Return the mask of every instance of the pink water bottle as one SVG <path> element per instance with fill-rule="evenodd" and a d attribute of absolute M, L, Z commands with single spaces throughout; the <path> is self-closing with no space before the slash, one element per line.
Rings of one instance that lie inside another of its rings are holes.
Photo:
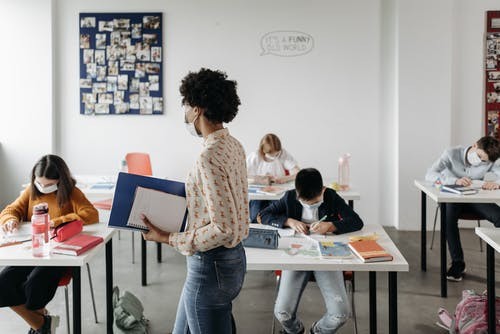
<path fill-rule="evenodd" d="M 49 224 L 48 203 L 41 203 L 33 206 L 33 214 L 31 219 L 32 229 L 32 250 L 33 256 L 38 257 L 45 257 L 49 256 L 50 250 L 49 230 L 50 226 Z"/>
<path fill-rule="evenodd" d="M 349 160 L 351 156 L 349 153 L 346 153 L 341 156 L 338 161 L 338 183 L 341 191 L 347 191 L 349 188 Z"/>

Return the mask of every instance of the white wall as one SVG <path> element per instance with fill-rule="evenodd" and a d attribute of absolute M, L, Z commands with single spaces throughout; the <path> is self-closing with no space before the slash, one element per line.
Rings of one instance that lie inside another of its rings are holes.
<path fill-rule="evenodd" d="M 75 173 L 114 173 L 125 153 L 129 151 L 148 151 L 152 157 L 154 174 L 183 179 L 202 146 L 200 140 L 190 137 L 184 128 L 178 88 L 180 80 L 189 70 L 197 70 L 202 66 L 224 70 L 238 82 L 238 89 L 242 103 L 239 115 L 229 126 L 231 131 L 244 145 L 248 153 L 255 149 L 262 135 L 271 131 L 279 135 L 285 146 L 297 159 L 302 167 L 315 166 L 326 176 L 335 177 L 337 172 L 337 159 L 342 152 L 349 152 L 353 155 L 351 178 L 362 194 L 362 201 L 355 205 L 368 223 L 377 222 L 380 201 L 379 182 L 379 151 L 380 108 L 379 99 L 380 66 L 380 3 L 376 1 L 283 1 L 171 1 L 149 0 L 138 5 L 137 1 L 56 0 L 57 31 L 56 36 L 56 101 L 58 122 L 57 149 L 65 158 Z M 165 103 L 166 114 L 162 116 L 87 117 L 79 115 L 78 64 L 78 13 L 91 11 L 159 11 L 164 13 Z M 306 32 L 314 37 L 315 49 L 307 55 L 291 58 L 278 57 L 271 55 L 261 56 L 260 39 L 265 33 L 278 30 L 293 30 Z"/>
<path fill-rule="evenodd" d="M 20 184 L 27 181 L 34 163 L 43 155 L 51 152 L 53 145 L 52 92 L 51 81 L 52 75 L 51 0 L 2 0 L 0 4 L 0 31 L 2 31 L 2 46 L 0 54 L 0 63 L 2 67 L 2 80 L 0 80 L 0 144 L 0 184 L 1 190 L 0 203 L 1 207 L 15 198 L 19 194 Z"/>

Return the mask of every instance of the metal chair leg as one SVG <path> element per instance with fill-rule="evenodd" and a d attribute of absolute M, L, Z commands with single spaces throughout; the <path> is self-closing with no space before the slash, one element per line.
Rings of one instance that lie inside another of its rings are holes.
<path fill-rule="evenodd" d="M 276 299 L 278 294 L 280 283 L 280 275 L 276 275 L 276 284 L 275 301 Z M 274 311 L 272 314 L 272 323 L 271 334 L 274 334 L 275 332 L 275 321 Z"/>
<path fill-rule="evenodd" d="M 436 207 L 435 214 L 433 227 L 431 243 L 430 248 L 432 251 L 434 241 L 435 233 L 436 224 L 437 220 L 437 217 L 439 209 L 439 205 Z"/>
<path fill-rule="evenodd" d="M 94 314 L 96 324 L 98 321 L 96 307 L 95 301 L 94 292 L 92 281 L 90 268 L 88 263 L 86 263 L 88 275 L 90 288 L 92 303 Z"/>
<path fill-rule="evenodd" d="M 66 285 L 65 287 L 64 285 L 65 293 L 65 305 L 66 311 L 67 329 L 67 333 L 70 334 L 70 322 L 69 305 L 68 289 L 68 285 Z"/>
<path fill-rule="evenodd" d="M 483 245 L 482 240 L 481 238 L 477 238 L 479 239 L 480 247 L 480 251 L 482 254 L 483 250 Z M 481 227 L 480 222 L 480 220 L 477 220 L 477 226 L 480 227 Z"/>
<path fill-rule="evenodd" d="M 357 334 L 358 334 L 357 321 L 356 313 L 355 308 L 354 292 L 353 285 L 351 281 L 347 280 L 346 283 L 346 290 L 348 294 L 349 294 L 351 298 L 351 302 L 352 314 L 354 325 L 354 333 Z"/>
<path fill-rule="evenodd" d="M 121 232 L 122 231 L 118 230 L 118 240 L 121 240 Z"/>
<path fill-rule="evenodd" d="M 135 235 L 133 231 L 131 232 L 132 244 L 132 264 L 136 263 L 135 262 Z"/>

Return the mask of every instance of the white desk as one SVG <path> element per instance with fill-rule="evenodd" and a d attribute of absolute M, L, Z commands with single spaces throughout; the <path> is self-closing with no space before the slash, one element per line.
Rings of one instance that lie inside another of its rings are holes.
<path fill-rule="evenodd" d="M 56 254 L 52 254 L 46 258 L 38 258 L 32 256 L 31 242 L 27 242 L 17 245 L 9 246 L 0 248 L 0 266 L 54 266 L 73 267 L 73 272 L 72 276 L 73 282 L 73 333 L 77 334 L 81 334 L 81 278 L 80 273 L 82 267 L 98 254 L 101 249 L 105 246 L 106 266 L 106 299 L 107 333 L 112 333 L 113 316 L 112 301 L 113 282 L 112 267 L 112 237 L 115 231 L 107 228 L 106 223 L 100 223 L 84 226 L 84 233 L 95 235 L 103 238 L 104 242 L 98 245 L 89 251 L 79 256 L 71 256 Z M 30 233 L 30 226 L 27 224 L 21 227 L 20 233 Z"/>
<path fill-rule="evenodd" d="M 446 218 L 446 203 L 500 203 L 500 190 L 491 191 L 485 190 L 480 190 L 476 195 L 459 195 L 446 192 L 442 192 L 431 183 L 426 181 L 415 180 L 414 184 L 421 192 L 421 270 L 426 272 L 426 197 L 430 198 L 440 206 L 440 221 L 441 230 L 440 233 L 440 246 L 441 268 L 441 297 L 447 297 L 447 291 L 446 268 L 447 263 L 446 242 L 446 230 L 445 226 Z"/>
<path fill-rule="evenodd" d="M 397 333 L 397 272 L 405 272 L 409 271 L 409 265 L 405 259 L 382 227 L 378 225 L 365 225 L 363 229 L 352 233 L 326 237 L 338 241 L 347 242 L 350 235 L 371 234 L 375 232 L 379 235 L 379 243 L 383 247 L 394 257 L 393 261 L 373 263 L 364 263 L 356 257 L 338 260 L 332 259 L 319 259 L 302 256 L 293 256 L 286 254 L 283 250 L 279 248 L 275 250 L 256 248 L 245 248 L 247 260 L 247 270 L 303 270 L 312 271 L 316 270 L 329 271 L 369 271 L 369 277 L 370 323 L 370 333 L 376 333 L 376 272 L 388 272 L 389 288 L 389 333 Z M 280 241 L 282 248 L 284 242 Z"/>
<path fill-rule="evenodd" d="M 496 326 L 495 293 L 495 255 L 494 251 L 500 252 L 500 229 L 494 228 L 476 227 L 475 232 L 479 237 L 487 243 L 487 298 L 488 306 L 487 304 L 488 314 L 487 318 L 488 320 L 488 334 L 495 334 Z"/>

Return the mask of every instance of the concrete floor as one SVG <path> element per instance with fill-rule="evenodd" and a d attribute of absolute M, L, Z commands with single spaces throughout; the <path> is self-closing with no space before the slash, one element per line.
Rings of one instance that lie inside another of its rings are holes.
<path fill-rule="evenodd" d="M 399 333 L 446 333 L 435 325 L 437 308 L 443 306 L 452 312 L 460 298 L 462 289 L 474 289 L 482 292 L 486 286 L 485 253 L 480 253 L 478 239 L 474 234 L 473 230 L 465 229 L 461 231 L 467 266 L 467 274 L 465 279 L 459 283 L 450 282 L 448 286 L 449 297 L 445 299 L 439 298 L 439 234 L 436 234 L 437 243 L 434 249 L 428 252 L 428 272 L 420 272 L 420 232 L 401 232 L 391 228 L 386 228 L 389 234 L 410 264 L 410 273 L 398 274 L 398 309 Z M 164 259 L 162 264 L 156 263 L 155 245 L 149 242 L 148 287 L 140 287 L 140 263 L 131 264 L 131 232 L 122 232 L 121 240 L 114 238 L 114 271 L 115 283 L 123 290 L 129 290 L 138 296 L 145 305 L 145 313 L 151 322 L 151 333 L 169 333 L 172 329 L 178 300 L 185 275 L 185 258 L 166 246 L 163 247 Z M 254 272 L 247 273 L 243 290 L 234 303 L 234 313 L 237 323 L 238 333 L 270 333 L 275 291 L 275 280 L 272 272 Z M 105 333 L 104 251 L 91 265 L 100 323 L 94 323 L 86 270 L 82 271 L 82 311 L 83 333 Z M 303 296 L 298 313 L 307 328 L 323 314 L 324 307 L 319 290 L 314 283 L 310 283 Z M 359 333 L 368 333 L 368 274 L 360 272 L 356 274 L 355 303 Z M 387 275 L 382 273 L 377 275 L 377 283 L 378 333 L 388 333 L 387 294 Z M 28 327 L 9 309 L 0 309 L 0 333 L 27 333 Z M 59 288 L 54 299 L 48 306 L 51 313 L 60 315 L 62 322 L 57 333 L 67 333 L 64 303 L 64 288 Z M 338 333 L 353 333 L 353 325 L 351 320 Z M 139 235 L 135 234 L 136 244 L 139 245 Z M 140 255 L 137 246 L 136 253 L 136 261 Z M 500 267 L 497 260 L 497 279 Z"/>

